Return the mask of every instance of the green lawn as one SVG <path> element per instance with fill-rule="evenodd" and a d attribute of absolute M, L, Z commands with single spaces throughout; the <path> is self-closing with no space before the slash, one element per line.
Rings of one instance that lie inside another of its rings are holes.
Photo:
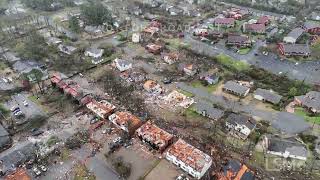
<path fill-rule="evenodd" d="M 190 118 L 194 118 L 201 117 L 201 115 L 196 112 L 191 105 L 188 109 L 185 109 L 187 110 L 183 113 L 185 113 L 186 117 Z"/>
<path fill-rule="evenodd" d="M 235 69 L 233 70 L 241 71 L 248 70 L 250 67 L 251 66 L 247 63 L 237 60 L 232 59 L 231 57 L 223 54 L 219 54 L 221 55 L 216 56 L 216 58 L 218 62 L 219 63 L 226 67 L 230 69 Z"/>
<path fill-rule="evenodd" d="M 239 54 L 242 55 L 248 54 L 250 52 L 251 48 L 243 48 L 239 50 Z"/>
<path fill-rule="evenodd" d="M 192 97 L 195 96 L 191 93 L 180 89 L 177 91 L 183 94 L 188 97 Z"/>
<path fill-rule="evenodd" d="M 169 43 L 168 48 L 174 50 L 178 50 L 182 47 L 187 47 L 188 45 L 184 43 L 178 38 L 173 38 L 171 39 L 165 39 L 165 42 L 168 43 Z"/>
<path fill-rule="evenodd" d="M 214 85 L 211 85 L 205 86 L 200 82 L 202 81 L 196 80 L 198 81 L 194 81 L 190 84 L 194 87 L 197 88 L 202 88 L 208 90 L 206 91 L 210 93 L 215 91 L 218 86 L 218 84 Z"/>
<path fill-rule="evenodd" d="M 5 70 L 3 69 L 7 68 L 7 66 L 4 62 L 0 62 L 0 70 Z"/>
<path fill-rule="evenodd" d="M 302 108 L 295 108 L 295 114 L 299 115 L 303 117 L 304 117 L 305 120 L 311 123 L 315 123 L 320 125 L 320 116 L 312 117 L 308 116 L 308 115 L 304 109 Z"/>

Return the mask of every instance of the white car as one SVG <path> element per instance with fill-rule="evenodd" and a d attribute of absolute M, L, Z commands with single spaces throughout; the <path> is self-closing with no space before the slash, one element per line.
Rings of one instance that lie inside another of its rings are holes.
<path fill-rule="evenodd" d="M 24 99 L 23 104 L 24 106 L 28 106 L 29 105 L 27 101 L 25 100 Z"/>
<path fill-rule="evenodd" d="M 39 168 L 42 170 L 40 171 L 46 172 L 47 170 L 47 169 L 44 165 L 40 165 Z"/>
<path fill-rule="evenodd" d="M 36 167 L 35 168 L 34 166 L 33 171 L 37 177 L 38 176 L 41 175 L 41 171 Z"/>
<path fill-rule="evenodd" d="M 12 106 L 10 109 L 11 113 L 12 112 L 15 110 L 16 110 L 17 107 L 16 106 Z"/>

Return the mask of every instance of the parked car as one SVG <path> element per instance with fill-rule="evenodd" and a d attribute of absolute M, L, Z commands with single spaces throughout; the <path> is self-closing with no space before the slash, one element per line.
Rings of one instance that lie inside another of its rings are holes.
<path fill-rule="evenodd" d="M 172 83 L 172 80 L 169 78 L 164 78 L 163 82 L 164 84 L 168 84 Z"/>
<path fill-rule="evenodd" d="M 95 117 L 90 120 L 90 124 L 94 124 L 98 122 L 100 120 L 96 117 Z"/>
<path fill-rule="evenodd" d="M 35 168 L 34 166 L 33 171 L 36 176 L 40 176 L 41 175 L 41 171 L 36 167 Z"/>
<path fill-rule="evenodd" d="M 47 169 L 44 165 L 40 165 L 39 168 L 42 170 L 40 171 L 46 172 L 47 170 Z"/>
<path fill-rule="evenodd" d="M 12 106 L 10 109 L 11 112 L 13 112 L 18 108 L 20 107 Z"/>
<path fill-rule="evenodd" d="M 123 141 L 121 137 L 116 137 L 113 141 L 113 143 L 122 143 Z"/>
<path fill-rule="evenodd" d="M 37 130 L 37 131 L 32 132 L 32 136 L 38 136 L 44 133 L 45 132 L 41 130 Z"/>
<path fill-rule="evenodd" d="M 25 100 L 24 99 L 23 104 L 24 106 L 28 106 L 29 105 L 27 101 Z"/>

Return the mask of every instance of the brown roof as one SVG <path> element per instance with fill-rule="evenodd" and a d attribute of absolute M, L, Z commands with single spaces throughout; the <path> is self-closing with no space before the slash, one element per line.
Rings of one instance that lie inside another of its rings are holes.
<path fill-rule="evenodd" d="M 215 21 L 215 23 L 220 24 L 234 24 L 235 20 L 234 18 L 216 18 Z"/>
<path fill-rule="evenodd" d="M 158 83 L 152 80 L 147 80 L 144 84 L 144 86 L 143 84 L 144 89 L 149 90 L 153 89 L 157 84 Z"/>
<path fill-rule="evenodd" d="M 267 16 L 262 16 L 258 19 L 257 23 L 261 24 L 265 24 L 269 22 L 269 17 Z"/>
<path fill-rule="evenodd" d="M 287 53 L 311 53 L 309 46 L 306 44 L 282 44 L 284 52 Z"/>
<path fill-rule="evenodd" d="M 245 24 L 244 27 L 245 25 L 245 30 L 254 31 L 264 31 L 266 27 L 265 28 L 265 24 Z"/>

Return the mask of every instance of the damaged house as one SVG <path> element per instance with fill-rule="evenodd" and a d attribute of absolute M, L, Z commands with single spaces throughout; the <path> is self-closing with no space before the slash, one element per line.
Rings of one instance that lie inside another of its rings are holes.
<path fill-rule="evenodd" d="M 105 100 L 98 101 L 94 100 L 91 101 L 91 102 L 86 105 L 86 107 L 94 113 L 94 114 L 102 119 L 106 119 L 113 113 L 116 108 L 116 107 L 107 101 Z"/>
<path fill-rule="evenodd" d="M 152 148 L 158 151 L 163 152 L 169 144 L 170 145 L 173 141 L 173 135 L 165 131 L 148 121 L 146 123 L 136 130 L 136 133 L 139 139 L 143 142 L 147 144 Z"/>
<path fill-rule="evenodd" d="M 297 96 L 294 99 L 294 100 L 296 104 L 305 108 L 309 111 L 313 113 L 319 114 L 320 112 L 320 92 L 315 91 L 311 91 L 306 94 L 307 95 Z"/>
<path fill-rule="evenodd" d="M 255 128 L 256 126 L 256 121 L 252 118 L 248 116 L 239 114 L 231 113 L 227 118 L 225 124 L 227 128 L 227 129 L 231 134 L 244 140 L 247 139 L 247 138 Z"/>
<path fill-rule="evenodd" d="M 166 154 L 166 159 L 179 167 L 196 179 L 201 179 L 204 174 L 208 171 L 212 164 L 212 159 L 211 157 L 200 150 L 182 140 L 183 139 L 179 139 L 178 141 L 171 146 L 168 150 Z"/>
<path fill-rule="evenodd" d="M 109 121 L 111 122 L 117 127 L 128 133 L 130 135 L 134 134 L 135 130 L 141 126 L 143 122 L 140 119 L 129 112 L 117 112 L 109 116 Z"/>

